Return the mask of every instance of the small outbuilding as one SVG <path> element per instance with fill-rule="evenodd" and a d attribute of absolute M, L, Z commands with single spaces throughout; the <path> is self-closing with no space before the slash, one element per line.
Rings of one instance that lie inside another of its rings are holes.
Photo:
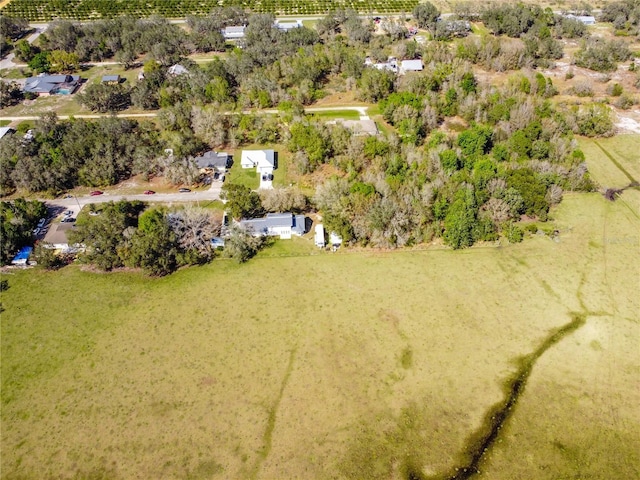
<path fill-rule="evenodd" d="M 329 236 L 329 240 L 330 246 L 331 244 L 334 249 L 337 249 L 343 242 L 342 238 L 336 233 L 335 232 L 331 232 Z"/>
<path fill-rule="evenodd" d="M 120 75 L 104 75 L 103 77 L 102 75 L 101 83 L 115 85 L 120 83 L 120 79 L 121 79 Z"/>

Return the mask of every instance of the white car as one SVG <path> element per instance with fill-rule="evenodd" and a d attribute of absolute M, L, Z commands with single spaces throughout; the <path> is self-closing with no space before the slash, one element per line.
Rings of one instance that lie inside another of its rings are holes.
<path fill-rule="evenodd" d="M 33 235 L 36 236 L 40 234 L 40 228 L 37 228 L 33 230 Z"/>
<path fill-rule="evenodd" d="M 40 228 L 44 226 L 46 222 L 46 220 L 47 219 L 44 218 L 40 219 L 37 225 Z"/>

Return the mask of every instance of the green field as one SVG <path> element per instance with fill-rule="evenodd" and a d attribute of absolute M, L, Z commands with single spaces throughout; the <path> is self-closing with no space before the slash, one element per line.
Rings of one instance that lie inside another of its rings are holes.
<path fill-rule="evenodd" d="M 83 20 L 102 18 L 112 18 L 119 15 L 145 16 L 160 15 L 167 17 L 184 17 L 189 14 L 205 15 L 218 6 L 240 6 L 253 12 L 264 13 L 276 13 L 282 15 L 317 15 L 341 8 L 349 8 L 364 13 L 410 12 L 419 1 L 416 0 L 309 0 L 302 2 L 295 0 L 174 0 L 170 2 L 163 0 L 117 0 L 106 2 L 95 0 L 67 0 L 52 2 L 48 0 L 13 0 L 1 10 L 3 14 L 26 19 L 30 21 L 49 21 L 59 18 L 69 18 Z"/>
<path fill-rule="evenodd" d="M 11 288 L 2 294 L 1 339 L 2 412 L 1 478 L 173 478 L 324 479 L 454 478 L 455 468 L 466 464 L 473 445 L 483 437 L 491 410 L 508 398 L 509 381 L 519 374 L 526 356 L 549 346 L 523 378 L 526 385 L 482 462 L 480 479 L 638 478 L 640 474 L 640 425 L 638 379 L 640 372 L 639 232 L 640 191 L 626 190 L 617 202 L 608 202 L 599 194 L 568 194 L 551 216 L 559 234 L 556 241 L 542 235 L 511 246 L 485 246 L 456 252 L 435 246 L 424 250 L 319 252 L 308 238 L 280 242 L 243 266 L 220 258 L 208 266 L 186 269 L 164 279 L 148 279 L 135 272 L 100 274 L 72 266 L 51 274 L 33 269 L 3 274 Z M 554 332 L 578 320 L 585 321 L 550 344 Z M 602 157 L 587 158 L 594 171 L 612 168 Z"/>
<path fill-rule="evenodd" d="M 589 169 L 593 176 L 604 187 L 619 187 L 628 185 L 631 181 L 640 181 L 640 156 L 639 151 L 640 135 L 620 135 L 611 138 L 597 139 L 581 138 L 579 144 L 587 157 Z"/>

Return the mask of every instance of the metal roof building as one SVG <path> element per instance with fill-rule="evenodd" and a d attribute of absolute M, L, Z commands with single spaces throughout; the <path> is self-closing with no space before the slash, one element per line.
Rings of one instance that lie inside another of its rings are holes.
<path fill-rule="evenodd" d="M 290 239 L 293 234 L 300 236 L 304 234 L 306 230 L 305 219 L 304 215 L 294 215 L 291 213 L 268 213 L 264 218 L 244 219 L 239 222 L 240 226 L 251 233 L 255 236 L 267 235 L 268 236 L 278 236 L 282 239 Z"/>

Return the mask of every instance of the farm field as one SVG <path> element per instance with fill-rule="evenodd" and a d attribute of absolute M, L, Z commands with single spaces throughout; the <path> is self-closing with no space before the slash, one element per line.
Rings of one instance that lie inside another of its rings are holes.
<path fill-rule="evenodd" d="M 366 2 L 353 0 L 317 0 L 300 2 L 296 0 L 245 0 L 241 2 L 234 0 L 181 0 L 169 2 L 165 0 L 133 0 L 105 2 L 94 0 L 70 0 L 59 2 L 51 2 L 47 0 L 13 0 L 1 10 L 6 15 L 26 18 L 30 21 L 49 21 L 57 17 L 84 20 L 99 18 L 109 18 L 119 15 L 149 16 L 154 14 L 170 17 L 183 17 L 190 14 L 207 15 L 214 7 L 240 5 L 246 9 L 260 13 L 276 13 L 282 15 L 316 15 L 340 8 L 348 8 L 365 13 L 374 12 L 378 13 L 409 12 L 416 6 L 418 0 L 367 0 Z"/>
<path fill-rule="evenodd" d="M 469 461 L 474 446 L 485 435 L 487 415 L 508 396 L 509 381 L 516 375 L 526 382 L 509 417 L 480 464 L 481 479 L 636 478 L 640 475 L 640 395 L 636 387 L 640 370 L 638 297 L 640 192 L 628 189 L 617 202 L 608 202 L 599 194 L 569 194 L 551 214 L 559 238 L 537 237 L 513 246 L 487 246 L 452 252 L 435 246 L 424 251 L 362 251 L 317 252 L 306 238 L 280 243 L 243 266 L 224 260 L 155 280 L 130 272 L 98 274 L 73 266 L 51 274 L 35 270 L 3 274 L 11 287 L 2 293 L 1 340 L 2 367 L 1 478 L 256 478 L 417 478 L 448 479 Z M 586 154 L 597 181 L 614 165 Z M 524 356 L 542 352 L 527 372 L 520 371 Z M 615 137 L 607 146 L 630 165 Z"/>

